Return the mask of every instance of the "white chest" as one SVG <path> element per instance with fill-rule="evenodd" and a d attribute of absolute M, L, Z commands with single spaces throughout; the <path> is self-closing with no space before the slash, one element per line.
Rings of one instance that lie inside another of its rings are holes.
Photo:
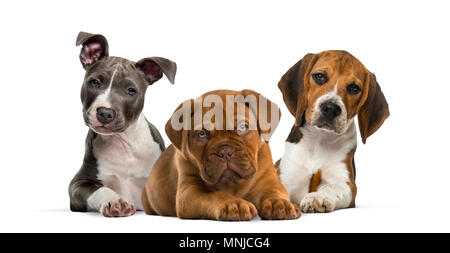
<path fill-rule="evenodd" d="M 94 154 L 97 160 L 97 166 L 98 172 L 97 179 L 101 180 L 104 185 L 114 191 L 120 196 L 133 203 L 137 209 L 142 209 L 140 198 L 142 189 L 144 187 L 152 167 L 161 153 L 159 144 L 154 141 L 151 135 L 150 131 L 147 126 L 139 131 L 139 138 L 130 138 L 130 135 L 122 136 L 98 136 L 94 141 Z"/>
<path fill-rule="evenodd" d="M 344 162 L 350 151 L 356 147 L 356 134 L 353 126 L 348 132 L 341 136 L 334 136 L 328 133 L 312 128 L 301 128 L 303 135 L 302 139 L 297 143 L 285 142 L 285 152 L 281 160 L 280 167 L 281 172 L 280 177 L 283 183 L 287 189 L 292 199 L 297 202 L 301 200 L 309 191 L 311 176 L 321 169 L 321 185 L 329 183 L 333 183 L 339 181 L 347 180 L 349 176 L 348 170 Z"/>

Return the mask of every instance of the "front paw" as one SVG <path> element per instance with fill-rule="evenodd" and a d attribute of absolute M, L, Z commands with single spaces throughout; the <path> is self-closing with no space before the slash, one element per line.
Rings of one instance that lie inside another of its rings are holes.
<path fill-rule="evenodd" d="M 115 201 L 111 201 L 103 206 L 101 212 L 105 217 L 124 217 L 133 215 L 137 212 L 133 204 L 129 203 L 125 200 L 121 198 L 119 198 L 119 199 Z"/>
<path fill-rule="evenodd" d="M 301 215 L 300 209 L 297 205 L 292 203 L 288 200 L 284 199 L 273 198 L 271 199 L 267 199 L 263 201 L 262 206 L 260 211 L 260 215 L 262 219 L 273 220 L 296 219 L 300 217 Z"/>
<path fill-rule="evenodd" d="M 217 220 L 226 221 L 248 221 L 253 219 L 257 214 L 257 209 L 252 203 L 242 199 L 234 199 L 225 202 L 220 205 L 216 210 L 216 215 L 215 216 Z"/>
<path fill-rule="evenodd" d="M 316 192 L 314 192 L 307 194 L 302 200 L 300 204 L 300 205 L 302 212 L 309 213 L 319 213 L 330 212 L 334 210 L 335 208 L 335 204 L 331 200 L 324 196 L 323 196 Z"/>

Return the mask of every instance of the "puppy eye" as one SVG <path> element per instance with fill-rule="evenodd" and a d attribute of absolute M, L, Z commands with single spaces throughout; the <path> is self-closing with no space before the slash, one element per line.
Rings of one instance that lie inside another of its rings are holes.
<path fill-rule="evenodd" d="M 238 126 L 237 130 L 239 134 L 245 133 L 248 129 L 248 125 L 244 123 L 243 123 L 239 125 Z"/>
<path fill-rule="evenodd" d="M 348 93 L 353 95 L 358 94 L 361 90 L 361 88 L 357 85 L 353 83 L 351 85 L 350 83 L 347 87 L 347 89 Z"/>
<path fill-rule="evenodd" d="M 203 139 L 208 137 L 208 136 L 207 132 L 202 130 L 203 131 L 201 131 L 196 135 L 200 138 Z"/>
<path fill-rule="evenodd" d="M 128 88 L 126 91 L 128 95 L 132 96 L 136 94 L 137 93 L 135 89 L 133 88 Z"/>
<path fill-rule="evenodd" d="M 96 79 L 93 79 L 89 81 L 89 85 L 91 85 L 93 87 L 98 88 L 100 86 L 100 82 Z"/>
<path fill-rule="evenodd" d="M 317 84 L 320 85 L 324 84 L 325 83 L 328 81 L 327 75 L 323 73 L 314 73 L 312 76 L 312 77 Z"/>

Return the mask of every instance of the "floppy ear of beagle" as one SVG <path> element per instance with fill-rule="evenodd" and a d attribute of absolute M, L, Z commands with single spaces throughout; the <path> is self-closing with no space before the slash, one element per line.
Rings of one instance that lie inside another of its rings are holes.
<path fill-rule="evenodd" d="M 354 119 L 357 114 L 360 133 L 363 143 L 380 128 L 384 121 L 389 115 L 388 105 L 374 74 L 367 70 L 360 61 L 346 51 L 333 51 L 323 51 L 318 54 L 308 54 L 285 73 L 278 84 L 283 96 L 284 101 L 289 111 L 297 119 L 285 143 L 285 152 L 281 159 L 276 164 L 281 179 L 290 194 L 291 201 L 299 204 L 303 212 L 328 212 L 343 208 L 354 207 L 356 193 L 354 155 L 357 144 L 356 130 Z"/>

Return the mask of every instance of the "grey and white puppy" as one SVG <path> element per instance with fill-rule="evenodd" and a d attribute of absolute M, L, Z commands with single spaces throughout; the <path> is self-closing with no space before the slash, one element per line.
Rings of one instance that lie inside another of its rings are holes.
<path fill-rule="evenodd" d="M 160 79 L 164 74 L 173 85 L 176 72 L 176 64 L 170 60 L 158 57 L 145 58 L 137 62 L 130 61 L 124 58 L 109 56 L 108 43 L 103 35 L 80 32 L 77 37 L 76 46 L 82 45 L 80 60 L 86 72 L 81 91 L 81 98 L 83 106 L 83 115 L 86 125 L 90 128 L 85 142 L 85 154 L 82 166 L 69 185 L 70 207 L 71 211 L 97 211 L 108 217 L 132 216 L 137 210 L 143 210 L 141 202 L 141 192 L 156 160 L 165 148 L 163 140 L 160 134 L 152 124 L 148 122 L 143 114 L 144 98 L 147 87 Z"/>

